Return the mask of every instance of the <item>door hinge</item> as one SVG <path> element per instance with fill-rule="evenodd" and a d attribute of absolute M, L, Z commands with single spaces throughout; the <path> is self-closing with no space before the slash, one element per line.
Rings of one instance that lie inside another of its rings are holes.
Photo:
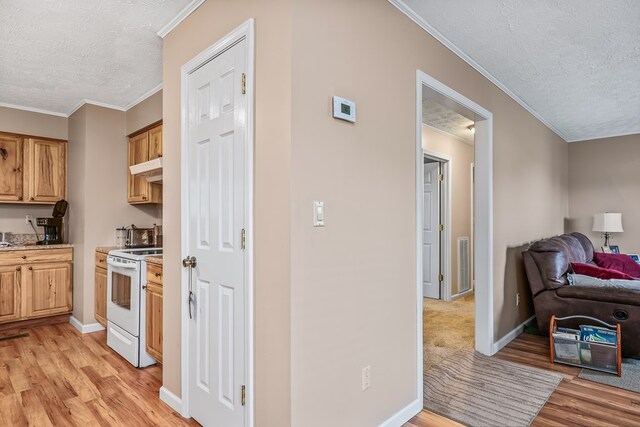
<path fill-rule="evenodd" d="M 245 385 L 242 385 L 241 388 L 241 405 L 244 406 L 245 406 L 246 400 L 246 389 Z"/>
<path fill-rule="evenodd" d="M 246 76 L 243 72 L 241 78 L 242 76 L 241 90 L 242 94 L 246 94 Z"/>
<path fill-rule="evenodd" d="M 438 226 L 439 231 L 444 231 L 444 226 L 443 224 L 439 224 L 439 228 Z"/>
<path fill-rule="evenodd" d="M 444 281 L 444 277 L 443 274 L 439 274 L 438 277 L 439 282 L 443 282 Z"/>
<path fill-rule="evenodd" d="M 246 234 L 245 229 L 242 229 L 241 232 L 241 249 L 243 249 L 244 250 L 246 246 Z"/>
<path fill-rule="evenodd" d="M 438 177 L 438 181 L 442 181 L 441 182 L 444 180 L 444 176 L 441 174 L 439 174 Z"/>

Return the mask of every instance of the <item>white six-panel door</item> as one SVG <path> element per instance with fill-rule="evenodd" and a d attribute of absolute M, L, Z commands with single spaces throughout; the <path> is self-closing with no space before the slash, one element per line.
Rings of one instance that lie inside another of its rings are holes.
<path fill-rule="evenodd" d="M 246 41 L 242 40 L 188 76 L 188 151 L 189 255 L 196 257 L 197 265 L 193 270 L 191 286 L 194 294 L 189 325 L 189 414 L 204 426 L 239 427 L 244 425 L 245 414 L 242 397 L 245 380 L 245 291 L 243 233 L 245 221 L 245 146 L 247 134 L 246 108 L 242 77 L 246 69 Z"/>
<path fill-rule="evenodd" d="M 439 229 L 440 219 L 440 197 L 439 190 L 440 188 L 438 179 L 440 168 L 440 164 L 436 162 L 424 164 L 424 180 L 423 233 L 423 293 L 424 297 L 439 299 L 441 298 L 439 277 L 440 271 L 440 233 Z"/>

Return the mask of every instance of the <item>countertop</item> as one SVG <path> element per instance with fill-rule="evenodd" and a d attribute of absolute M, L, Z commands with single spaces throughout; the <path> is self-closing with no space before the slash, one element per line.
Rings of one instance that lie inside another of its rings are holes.
<path fill-rule="evenodd" d="M 151 263 L 159 265 L 163 265 L 163 257 L 161 256 L 149 256 L 145 258 L 145 259 L 147 263 Z"/>
<path fill-rule="evenodd" d="M 111 250 L 120 249 L 119 247 L 113 246 L 107 246 L 105 247 L 98 247 L 96 248 L 96 252 L 99 252 L 104 254 L 108 254 Z"/>
<path fill-rule="evenodd" d="M 25 250 L 46 250 L 55 249 L 74 248 L 73 244 L 55 244 L 53 245 L 29 245 L 31 246 L 20 245 L 4 247 L 0 247 L 0 252 L 24 251 Z"/>

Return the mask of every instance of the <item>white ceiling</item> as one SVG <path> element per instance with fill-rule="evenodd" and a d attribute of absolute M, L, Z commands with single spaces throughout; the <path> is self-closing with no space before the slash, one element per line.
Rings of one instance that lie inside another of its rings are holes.
<path fill-rule="evenodd" d="M 125 109 L 130 103 L 162 83 L 162 39 L 156 34 L 193 1 L 186 0 L 0 0 L 0 103 L 66 115 L 85 100 Z"/>
<path fill-rule="evenodd" d="M 423 115 L 423 123 L 444 133 L 452 136 L 468 144 L 473 145 L 474 141 L 474 134 L 469 130 L 468 126 L 474 124 L 474 121 L 439 103 L 429 98 L 425 98 L 422 103 L 423 107 L 422 113 Z"/>
<path fill-rule="evenodd" d="M 567 141 L 573 141 L 620 135 L 640 133 L 640 3 L 636 0 L 603 1 L 599 0 L 540 0 L 536 1 L 520 0 L 404 0 L 405 12 L 418 14 L 413 17 L 429 30 L 439 32 L 435 36 L 458 51 L 464 57 L 497 84 L 502 86 Z M 390 0 L 403 10 L 401 1 Z"/>

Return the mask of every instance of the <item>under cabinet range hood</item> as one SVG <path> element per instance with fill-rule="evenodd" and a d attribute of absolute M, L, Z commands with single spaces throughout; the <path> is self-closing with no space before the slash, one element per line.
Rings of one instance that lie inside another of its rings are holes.
<path fill-rule="evenodd" d="M 147 182 L 156 183 L 162 183 L 162 178 L 163 158 L 162 157 L 142 163 L 130 166 L 130 171 L 132 175 L 137 176 L 144 176 Z"/>

